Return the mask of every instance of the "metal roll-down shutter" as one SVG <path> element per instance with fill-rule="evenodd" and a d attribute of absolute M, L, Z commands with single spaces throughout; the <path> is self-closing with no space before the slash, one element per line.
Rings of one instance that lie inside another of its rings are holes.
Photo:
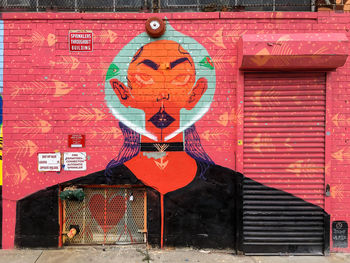
<path fill-rule="evenodd" d="M 245 254 L 323 254 L 325 247 L 325 221 L 326 215 L 323 210 L 324 202 L 325 144 L 326 79 L 325 73 L 245 73 L 244 100 L 244 143 L 243 158 L 244 162 L 243 201 L 242 249 Z"/>

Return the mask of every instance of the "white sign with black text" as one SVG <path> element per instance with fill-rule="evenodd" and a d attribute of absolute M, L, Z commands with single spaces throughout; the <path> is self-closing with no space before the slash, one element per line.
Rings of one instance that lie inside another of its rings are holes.
<path fill-rule="evenodd" d="M 59 153 L 38 153 L 38 171 L 41 172 L 60 171 L 61 169 L 61 154 Z"/>
<path fill-rule="evenodd" d="M 86 152 L 66 152 L 64 153 L 63 164 L 63 169 L 66 171 L 84 171 L 87 169 L 86 160 Z"/>

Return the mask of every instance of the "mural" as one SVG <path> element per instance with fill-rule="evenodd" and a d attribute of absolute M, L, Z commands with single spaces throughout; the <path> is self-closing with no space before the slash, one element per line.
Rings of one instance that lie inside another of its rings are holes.
<path fill-rule="evenodd" d="M 275 225 L 258 229 L 264 220 L 244 209 L 260 206 L 277 216 L 282 214 L 286 224 L 295 227 L 295 221 L 321 222 L 326 213 L 312 200 L 303 201 L 303 193 L 294 185 L 303 184 L 305 170 L 310 169 L 307 163 L 292 158 L 283 170 L 276 186 L 273 176 L 267 174 L 268 164 L 261 165 L 261 172 L 255 178 L 249 174 L 244 175 L 236 171 L 236 150 L 246 144 L 236 134 L 237 127 L 243 127 L 243 107 L 236 107 L 238 95 L 236 74 L 230 74 L 237 71 L 237 42 L 240 36 L 251 30 L 260 34 L 273 32 L 269 29 L 249 28 L 243 24 L 228 24 L 222 21 L 207 25 L 213 29 L 208 32 L 189 22 L 167 24 L 166 34 L 155 40 L 144 33 L 144 24 L 139 21 L 132 24 L 133 33 L 124 33 L 128 25 L 122 20 L 117 23 L 109 23 L 94 31 L 94 52 L 68 52 L 67 37 L 72 24 L 60 21 L 60 29 L 8 23 L 9 32 L 27 26 L 30 34 L 15 39 L 13 34 L 6 39 L 14 43 L 12 49 L 19 50 L 18 56 L 9 52 L 8 58 L 14 61 L 4 70 L 8 83 L 5 97 L 9 123 L 4 127 L 7 140 L 4 153 L 10 162 L 4 163 L 4 240 L 5 247 L 58 246 L 60 238 L 59 205 L 59 190 L 72 185 L 140 185 L 147 191 L 147 239 L 150 244 L 160 246 L 185 246 L 240 249 L 249 252 L 255 249 L 252 244 L 261 238 L 261 233 L 270 232 Z M 129 236 L 132 241 L 135 237 L 125 223 L 119 233 L 114 227 L 127 218 L 139 230 L 141 223 L 131 217 L 136 202 L 133 190 L 127 194 L 102 192 L 86 200 L 85 208 L 89 210 L 97 228 L 102 228 L 103 243 L 107 233 Z M 67 137 L 71 134 L 85 134 L 86 138 L 87 170 L 38 173 L 37 168 L 37 152 L 71 152 L 67 145 Z M 251 141 L 253 154 L 260 154 L 268 142 L 258 134 Z M 323 237 L 311 229 L 295 240 L 315 238 L 317 244 L 323 243 Z M 256 107 L 270 103 L 258 99 L 264 91 L 258 89 L 249 103 Z M 345 187 L 334 185 L 331 191 L 331 198 L 344 198 Z M 247 191 L 256 195 L 256 188 L 264 193 L 263 197 L 252 200 L 245 199 Z M 285 245 L 276 252 L 292 249 L 296 252 L 305 252 L 299 245 Z M 289 138 L 283 138 L 272 146 L 293 145 Z M 91 30 L 91 23 L 81 23 L 78 30 Z M 340 114 L 331 120 L 343 123 L 347 116 Z M 347 160 L 346 150 L 333 153 Z M 280 197 L 271 204 L 264 205 L 271 196 Z M 91 237 L 94 232 L 90 230 L 76 234 Z M 296 176 L 287 181 L 282 176 L 287 172 Z M 243 216 L 250 217 L 249 225 L 242 226 Z M 322 245 L 311 246 L 307 250 L 323 250 Z M 125 204 L 124 209 L 115 209 L 114 203 Z M 17 77 L 10 73 L 15 69 L 24 75 Z M 108 226 L 105 214 L 113 217 Z M 267 92 L 268 96 L 276 90 L 272 87 Z M 252 189 L 242 188 L 242 184 L 248 185 Z M 243 227 L 253 230 L 243 233 Z M 143 233 L 136 236 L 143 241 Z M 252 28 L 260 25 L 252 22 Z M 279 103 L 276 98 L 272 106 Z M 298 205 L 298 211 L 291 204 Z M 278 13 L 280 19 L 285 15 Z"/>
<path fill-rule="evenodd" d="M 297 209 L 302 205 L 304 213 L 283 220 L 292 225 L 295 221 L 318 220 L 324 216 L 324 211 L 316 206 L 285 192 L 258 183 L 233 170 L 217 165 L 205 151 L 195 125 L 209 110 L 216 92 L 216 77 L 215 64 L 206 49 L 194 39 L 179 32 L 168 25 L 166 33 L 159 39 L 150 39 L 144 32 L 134 38 L 121 49 L 108 68 L 104 87 L 105 101 L 113 116 L 118 120 L 124 141 L 116 156 L 109 162 L 104 170 L 62 183 L 62 185 L 96 185 L 103 184 L 118 185 L 122 184 L 135 185 L 142 184 L 146 186 L 147 196 L 147 229 L 148 243 L 161 246 L 184 246 L 222 248 L 236 248 L 239 241 L 242 250 L 248 252 L 254 247 L 247 237 L 242 236 L 242 241 L 236 240 L 242 228 L 241 223 L 243 218 L 251 213 L 266 213 L 259 211 L 251 210 L 243 203 L 245 191 L 241 192 L 240 185 L 244 184 L 255 189 L 254 199 L 262 192 L 267 196 L 272 195 L 299 206 L 287 209 Z M 48 190 L 38 192 L 19 201 L 17 205 L 16 244 L 20 246 L 28 245 L 30 241 L 26 235 L 33 224 L 42 226 L 44 215 L 30 223 L 28 221 L 33 210 L 27 206 L 45 194 L 51 196 L 51 201 L 57 203 L 57 186 Z M 104 223 L 103 214 L 91 200 L 104 200 L 105 210 L 110 214 L 116 200 L 125 200 L 122 196 L 107 195 L 107 200 L 101 195 L 94 195 L 88 203 L 91 215 L 100 227 L 104 227 L 104 240 L 111 228 Z M 57 222 L 46 228 L 46 236 L 37 241 L 52 243 L 59 227 Z M 292 252 L 287 245 L 286 251 L 297 253 L 310 250 L 323 251 L 323 242 L 309 244 L 307 248 L 297 246 Z M 269 220 L 276 220 L 272 213 L 284 214 L 286 206 L 282 203 L 273 208 Z M 42 202 L 40 211 L 50 211 L 56 215 L 54 203 Z M 132 241 L 135 237 L 125 223 L 121 234 L 126 233 Z M 113 221 L 113 227 L 118 225 L 126 213 L 126 209 Z M 323 236 L 322 231 L 313 236 L 306 233 L 304 238 L 319 241 L 319 235 Z M 284 241 L 286 237 L 282 236 L 278 239 Z M 131 206 L 126 200 L 126 208 Z M 269 251 L 266 245 L 262 250 Z M 323 229 L 323 220 L 319 226 Z M 258 231 L 264 231 L 265 225 Z"/>

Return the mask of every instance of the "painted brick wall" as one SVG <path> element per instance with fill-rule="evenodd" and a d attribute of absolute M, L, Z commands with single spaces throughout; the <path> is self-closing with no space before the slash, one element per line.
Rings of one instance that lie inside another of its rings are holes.
<path fill-rule="evenodd" d="M 109 110 L 104 101 L 104 88 L 107 69 L 119 51 L 135 37 L 144 31 L 144 23 L 149 14 L 66 14 L 4 13 L 2 17 L 4 24 L 4 78 L 3 98 L 4 102 L 3 201 L 3 248 L 13 247 L 16 212 L 16 201 L 43 188 L 97 171 L 105 169 L 108 162 L 116 156 L 122 143 L 122 134 L 118 127 L 118 122 Z M 238 85 L 240 85 L 237 41 L 242 34 L 295 33 L 345 33 L 350 40 L 350 15 L 346 13 L 335 13 L 326 11 L 315 13 L 192 13 L 156 14 L 162 17 L 166 17 L 174 29 L 195 39 L 206 48 L 215 65 L 216 71 L 216 88 L 214 100 L 209 111 L 196 125 L 204 149 L 216 164 L 235 169 L 242 166 L 235 164 L 241 157 L 236 157 L 237 142 L 237 129 L 241 128 L 243 123 L 243 113 L 239 110 L 236 95 Z M 327 106 L 331 114 L 331 143 L 330 162 L 325 165 L 332 177 L 327 179 L 331 186 L 331 196 L 326 199 L 326 210 L 331 216 L 331 222 L 335 220 L 344 220 L 350 223 L 350 182 L 347 175 L 350 165 L 350 59 L 344 66 L 329 74 L 331 89 L 331 104 Z M 45 152 L 69 152 L 67 136 L 76 133 L 86 135 L 86 148 L 82 149 L 88 154 L 87 171 L 81 172 L 70 172 L 66 171 L 39 173 L 37 167 L 37 154 Z M 69 30 L 92 30 L 94 35 L 92 52 L 69 52 L 68 37 Z M 332 251 L 350 251 L 349 249 L 332 249 Z M 194 45 L 192 52 L 196 52 Z"/>

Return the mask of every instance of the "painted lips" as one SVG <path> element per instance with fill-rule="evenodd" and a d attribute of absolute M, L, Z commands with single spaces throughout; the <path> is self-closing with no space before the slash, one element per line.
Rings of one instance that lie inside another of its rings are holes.
<path fill-rule="evenodd" d="M 175 119 L 167 113 L 164 109 L 160 109 L 157 113 L 150 118 L 149 121 L 158 128 L 162 129 L 167 127 L 172 123 L 176 120 Z"/>

